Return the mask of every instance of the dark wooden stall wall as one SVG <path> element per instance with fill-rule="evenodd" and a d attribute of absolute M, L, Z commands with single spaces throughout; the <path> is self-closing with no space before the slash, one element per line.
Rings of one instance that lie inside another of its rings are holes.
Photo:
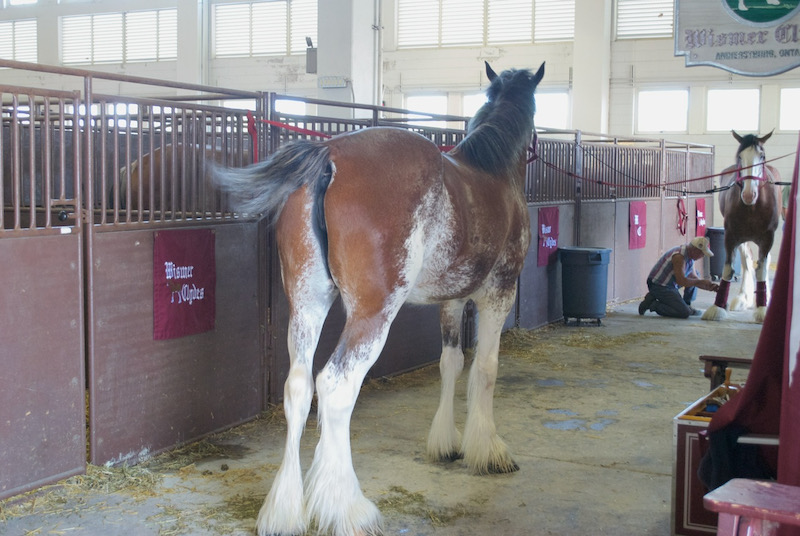
<path fill-rule="evenodd" d="M 93 337 L 89 359 L 90 426 L 91 461 L 96 464 L 130 462 L 248 420 L 262 410 L 264 364 L 257 335 L 260 331 L 259 292 L 259 235 L 257 223 L 213 225 L 216 235 L 216 328 L 210 332 L 163 341 L 153 341 L 153 230 L 101 232 L 94 235 L 93 252 Z"/>
<path fill-rule="evenodd" d="M 0 387 L 0 499 L 28 490 L 58 479 L 84 472 L 86 460 L 84 380 L 84 356 L 81 236 L 72 229 L 73 233 L 60 235 L 35 235 L 22 238 L 0 238 Z"/>

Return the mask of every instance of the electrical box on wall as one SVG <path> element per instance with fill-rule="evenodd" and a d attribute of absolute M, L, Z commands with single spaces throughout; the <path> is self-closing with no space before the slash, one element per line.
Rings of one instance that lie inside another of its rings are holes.
<path fill-rule="evenodd" d="M 306 73 L 313 74 L 317 73 L 317 47 L 310 47 L 306 49 Z"/>

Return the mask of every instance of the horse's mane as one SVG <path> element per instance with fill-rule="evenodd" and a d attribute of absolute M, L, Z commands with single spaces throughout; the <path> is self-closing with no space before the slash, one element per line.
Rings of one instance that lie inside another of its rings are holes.
<path fill-rule="evenodd" d="M 467 136 L 454 148 L 453 153 L 462 157 L 467 163 L 488 173 L 499 174 L 518 163 L 518 158 L 529 142 L 534 124 L 533 117 L 535 110 L 530 70 L 509 69 L 493 80 L 487 91 L 488 100 L 478 111 L 469 123 Z"/>

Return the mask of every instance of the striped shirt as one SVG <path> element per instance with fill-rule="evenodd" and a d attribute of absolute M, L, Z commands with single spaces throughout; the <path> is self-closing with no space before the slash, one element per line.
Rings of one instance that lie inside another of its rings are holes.
<path fill-rule="evenodd" d="M 673 268 L 672 257 L 679 252 L 685 259 L 685 275 L 687 276 L 693 272 L 693 268 L 694 260 L 689 257 L 686 250 L 688 245 L 681 245 L 672 248 L 663 254 L 656 263 L 648 276 L 648 280 L 652 280 L 653 283 L 664 286 L 678 288 Z"/>

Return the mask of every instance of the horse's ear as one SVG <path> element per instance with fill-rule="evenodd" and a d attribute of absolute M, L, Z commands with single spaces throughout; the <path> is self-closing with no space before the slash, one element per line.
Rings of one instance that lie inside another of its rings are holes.
<path fill-rule="evenodd" d="M 498 76 L 495 72 L 491 67 L 487 61 L 485 61 L 486 73 L 488 78 L 490 82 L 494 80 Z"/>
<path fill-rule="evenodd" d="M 774 132 L 774 129 L 762 137 L 758 138 L 759 143 L 763 144 L 764 143 L 771 137 Z"/>
<path fill-rule="evenodd" d="M 545 62 L 543 62 L 533 78 L 534 85 L 538 85 L 539 83 L 542 79 L 544 75 L 545 69 Z"/>
<path fill-rule="evenodd" d="M 733 130 L 731 130 L 733 137 L 741 144 L 743 140 L 742 136 L 741 136 Z"/>

